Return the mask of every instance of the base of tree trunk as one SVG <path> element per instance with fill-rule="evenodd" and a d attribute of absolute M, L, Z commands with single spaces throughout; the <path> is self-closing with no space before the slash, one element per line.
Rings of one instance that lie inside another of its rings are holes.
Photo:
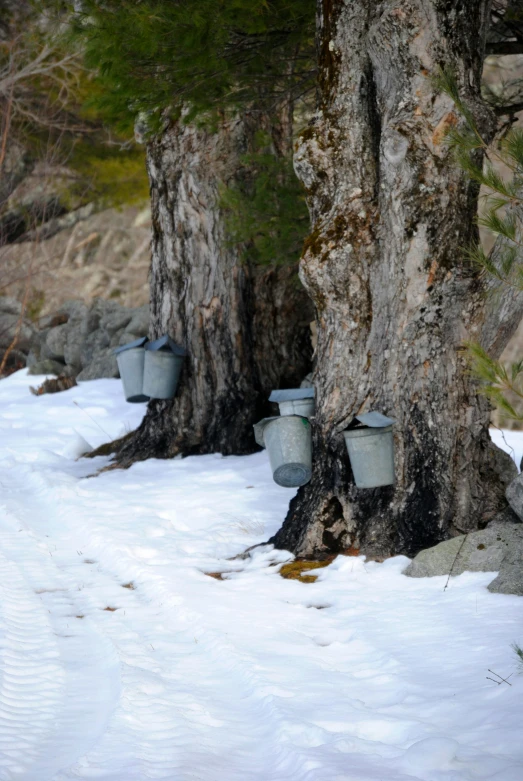
<path fill-rule="evenodd" d="M 222 188 L 241 174 L 242 160 L 254 131 L 245 119 L 224 120 L 215 132 L 176 121 L 147 145 L 147 164 L 150 182 L 153 231 L 150 280 L 151 296 L 151 338 L 167 333 L 187 350 L 175 399 L 150 401 L 144 420 L 132 437 L 116 452 L 115 463 L 126 467 L 139 460 L 216 453 L 242 455 L 257 451 L 252 425 L 273 410 L 267 400 L 273 388 L 298 386 L 311 369 L 312 352 L 310 323 L 315 314 L 310 300 L 298 277 L 296 262 L 274 267 L 261 266 L 245 261 L 228 239 L 220 194 Z"/>
<path fill-rule="evenodd" d="M 199 437 L 188 429 L 176 431 L 174 426 L 166 425 L 166 421 L 175 421 L 177 417 L 176 412 L 177 400 L 154 400 L 149 403 L 147 414 L 142 423 L 130 439 L 123 443 L 115 452 L 115 462 L 124 468 L 129 468 L 133 463 L 151 458 L 167 459 L 179 456 L 203 455 L 210 453 L 220 453 L 224 455 L 247 455 L 259 450 L 251 433 L 253 423 L 252 404 L 244 399 L 234 399 L 229 398 L 224 405 L 217 404 L 215 408 L 215 426 L 207 430 L 205 438 Z M 241 413 L 243 409 L 247 410 L 246 414 Z M 261 410 L 259 416 L 264 417 Z"/>
<path fill-rule="evenodd" d="M 313 229 L 305 243 L 299 274 L 316 308 L 318 341 L 315 372 L 316 410 L 313 425 L 313 477 L 296 495 L 283 526 L 271 542 L 302 557 L 316 557 L 354 547 L 371 556 L 411 555 L 450 536 L 482 527 L 505 506 L 504 488 L 515 472 L 509 458 L 491 444 L 488 431 L 490 410 L 469 370 L 466 342 L 478 342 L 494 357 L 499 355 L 522 317 L 523 295 L 517 301 L 505 289 L 495 302 L 489 295 L 487 279 L 464 257 L 463 248 L 478 240 L 474 226 L 479 188 L 455 161 L 446 133 L 463 122 L 454 103 L 430 77 L 444 67 L 454 73 L 460 98 L 487 139 L 495 125 L 481 98 L 480 87 L 488 2 L 450 3 L 422 0 L 376 3 L 371 0 L 319 3 L 318 26 L 319 78 L 317 113 L 296 143 L 294 168 L 305 186 Z M 374 410 L 395 419 L 395 485 L 371 490 L 355 488 L 343 435 L 356 415 Z"/>
<path fill-rule="evenodd" d="M 421 550 L 435 545 L 449 537 L 484 527 L 501 511 L 507 507 L 505 492 L 507 486 L 518 472 L 510 456 L 496 446 L 483 433 L 474 443 L 474 450 L 479 454 L 470 465 L 470 471 L 466 476 L 467 494 L 472 493 L 475 499 L 468 513 L 460 504 L 460 489 L 453 490 L 456 478 L 448 467 L 434 468 L 439 459 L 431 457 L 429 441 L 423 441 L 425 447 L 420 451 L 419 480 L 409 493 L 392 485 L 373 489 L 357 489 L 343 439 L 334 446 L 323 450 L 317 428 L 314 435 L 315 451 L 323 461 L 321 468 L 314 468 L 311 482 L 300 489 L 290 503 L 289 511 L 281 529 L 268 541 L 278 548 L 287 550 L 302 558 L 316 559 L 329 555 L 356 549 L 370 557 L 378 559 L 400 554 L 412 557 Z M 448 502 L 441 501 L 442 497 L 448 497 Z"/>

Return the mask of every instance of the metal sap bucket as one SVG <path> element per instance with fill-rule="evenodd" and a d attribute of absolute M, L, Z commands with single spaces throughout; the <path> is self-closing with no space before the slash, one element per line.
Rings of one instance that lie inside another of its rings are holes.
<path fill-rule="evenodd" d="M 254 426 L 256 443 L 267 449 L 274 480 L 277 484 L 283 487 L 298 487 L 309 482 L 312 472 L 312 449 L 311 426 L 306 418 L 292 415 L 269 418 L 264 419 Z"/>
<path fill-rule="evenodd" d="M 370 412 L 354 417 L 363 426 L 351 428 L 343 432 L 356 486 L 360 488 L 372 488 L 389 485 L 395 483 L 394 460 L 394 449 L 392 425 L 396 421 L 377 412 Z"/>
<path fill-rule="evenodd" d="M 278 403 L 281 416 L 286 416 L 297 415 L 308 418 L 313 416 L 315 412 L 314 387 L 305 387 L 296 389 L 273 390 L 269 398 L 269 401 Z"/>
<path fill-rule="evenodd" d="M 176 391 L 186 351 L 172 340 L 170 336 L 166 335 L 156 340 L 148 343 L 145 348 L 143 392 L 153 399 L 169 399 L 175 396 Z"/>
<path fill-rule="evenodd" d="M 128 402 L 134 403 L 147 402 L 150 396 L 144 394 L 143 389 L 144 365 L 145 351 L 144 346 L 148 341 L 148 337 L 143 337 L 113 350 L 113 354 L 115 354 L 124 391 L 125 397 Z"/>

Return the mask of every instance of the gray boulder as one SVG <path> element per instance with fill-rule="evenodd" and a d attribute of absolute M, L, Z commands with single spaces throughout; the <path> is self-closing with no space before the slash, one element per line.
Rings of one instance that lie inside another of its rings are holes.
<path fill-rule="evenodd" d="M 149 326 L 149 306 L 143 306 L 130 311 L 133 311 L 132 317 L 125 330 L 125 332 L 131 335 L 133 339 L 148 334 Z"/>
<path fill-rule="evenodd" d="M 120 306 L 119 311 L 108 313 L 104 319 L 104 328 L 111 338 L 117 333 L 123 333 L 133 318 L 132 310 L 121 307 Z M 146 331 L 148 328 L 148 316 L 147 318 Z"/>
<path fill-rule="evenodd" d="M 95 352 L 87 366 L 79 372 L 76 378 L 78 381 L 89 380 L 104 378 L 115 378 L 119 377 L 119 373 L 116 359 L 111 349 L 102 349 L 98 352 Z"/>
<path fill-rule="evenodd" d="M 61 361 L 65 363 L 64 356 L 68 333 L 67 329 L 69 325 L 63 324 L 47 330 L 45 345 L 49 353 L 48 357 L 52 359 Z"/>
<path fill-rule="evenodd" d="M 411 577 L 427 577 L 449 575 L 458 575 L 466 571 L 500 572 L 498 576 L 488 589 L 502 593 L 523 594 L 523 525 L 516 523 L 493 521 L 487 528 L 445 541 L 431 548 L 421 551 L 403 573 Z"/>
<path fill-rule="evenodd" d="M 27 365 L 30 369 L 30 373 L 37 373 L 34 369 L 35 364 L 45 361 L 55 362 L 61 365 L 65 365 L 64 356 L 63 344 L 59 343 L 63 340 L 63 332 L 58 333 L 56 339 L 53 333 L 54 328 L 44 328 L 33 336 L 27 358 Z"/>
<path fill-rule="evenodd" d="M 516 478 L 511 481 L 506 490 L 506 497 L 510 506 L 519 519 L 523 521 L 523 474 L 519 474 Z"/>
<path fill-rule="evenodd" d="M 16 316 L 20 315 L 21 309 L 21 304 L 14 298 L 7 296 L 2 296 L 0 299 L 0 314 L 10 314 Z"/>
<path fill-rule="evenodd" d="M 65 302 L 60 308 L 55 318 L 65 315 L 69 321 L 81 321 L 86 319 L 90 308 L 82 301 L 72 299 Z"/>
<path fill-rule="evenodd" d="M 489 584 L 488 590 L 495 593 L 511 594 L 523 596 L 523 545 L 519 544 L 511 544 L 508 549 L 501 564 L 498 576 Z"/>
<path fill-rule="evenodd" d="M 31 375 L 50 375 L 48 374 L 62 375 L 67 373 L 65 364 L 59 362 L 48 358 L 43 359 L 35 362 L 30 365 L 28 373 Z"/>
<path fill-rule="evenodd" d="M 14 339 L 22 312 L 22 306 L 16 299 L 6 296 L 0 297 L 0 354 L 9 347 Z M 16 348 L 19 353 L 27 354 L 30 348 L 30 344 L 35 332 L 35 328 L 29 320 L 24 317 L 21 325 L 16 344 Z"/>
<path fill-rule="evenodd" d="M 95 299 L 90 307 L 79 301 L 68 301 L 57 313 L 42 320 L 43 329 L 34 335 L 31 345 L 31 350 L 27 360 L 31 373 L 49 373 L 64 374 L 78 379 L 78 381 L 119 376 L 117 363 L 113 353 L 114 348 L 148 333 L 149 310 L 147 306 L 134 309 L 123 307 L 113 301 Z"/>

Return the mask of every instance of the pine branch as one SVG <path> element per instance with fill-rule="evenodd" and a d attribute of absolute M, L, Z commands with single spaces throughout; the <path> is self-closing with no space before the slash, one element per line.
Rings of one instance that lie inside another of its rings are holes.
<path fill-rule="evenodd" d="M 523 413 L 519 413 L 509 401 L 506 394 L 512 394 L 517 398 L 523 400 L 523 387 L 519 384 L 523 370 L 523 361 L 515 362 L 508 368 L 500 362 L 492 359 L 484 349 L 477 343 L 470 343 L 466 345 L 468 352 L 471 372 L 480 382 L 480 391 L 493 401 L 500 411 L 510 418 L 519 421 L 523 420 Z"/>
<path fill-rule="evenodd" d="M 518 658 L 519 663 L 521 668 L 522 673 L 523 671 L 523 648 L 516 643 L 513 643 L 511 647 L 515 653 Z"/>

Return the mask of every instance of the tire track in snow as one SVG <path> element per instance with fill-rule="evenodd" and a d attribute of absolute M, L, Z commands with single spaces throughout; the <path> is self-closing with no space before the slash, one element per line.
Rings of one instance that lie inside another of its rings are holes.
<path fill-rule="evenodd" d="M 203 616 L 179 604 L 177 597 L 164 590 L 161 583 L 150 579 L 146 571 L 139 569 L 136 574 L 141 586 L 125 599 L 125 617 L 122 610 L 110 615 L 112 627 L 107 629 L 123 661 L 122 682 L 122 713 L 115 718 L 103 744 L 89 755 L 89 772 L 102 771 L 120 752 L 118 746 L 127 745 L 127 765 L 119 767 L 119 777 L 132 781 L 148 778 L 181 779 L 207 779 L 210 767 L 232 781 L 280 779 L 307 781 L 311 778 L 299 753 L 281 745 L 279 735 L 283 719 L 271 696 L 260 694 L 261 686 L 257 675 L 232 647 L 206 628 Z M 125 636 L 126 617 L 144 613 L 156 613 L 157 621 L 154 631 L 137 637 Z M 108 593 L 118 581 L 110 571 L 98 571 L 98 580 L 106 583 Z M 170 632 L 163 632 L 161 624 L 171 627 Z M 163 606 L 158 611 L 158 599 Z M 63 775 L 63 779 L 77 776 Z"/>
<path fill-rule="evenodd" d="M 111 645 L 90 622 L 84 620 L 85 600 L 75 584 L 56 567 L 45 545 L 39 544 L 20 519 L 0 510 L 0 610 L 3 640 L 0 655 L 0 764 L 2 781 L 47 781 L 60 769 L 71 764 L 90 747 L 104 729 L 119 691 L 118 660 Z M 0 477 L 3 498 L 9 497 L 13 484 L 6 485 Z"/>
<path fill-rule="evenodd" d="M 40 534 L 60 528 L 60 561 L 69 560 L 68 574 L 83 582 L 86 577 L 75 560 L 76 548 L 80 544 L 83 555 L 97 560 L 91 586 L 100 594 L 121 594 L 123 610 L 107 613 L 99 606 L 89 614 L 110 638 L 120 658 L 122 673 L 122 695 L 104 734 L 95 747 L 69 770 L 65 769 L 55 777 L 57 781 L 101 774 L 108 778 L 142 781 L 147 778 L 179 779 L 183 781 L 208 779 L 209 767 L 230 781 L 266 781 L 283 778 L 293 781 L 311 781 L 318 778 L 310 764 L 309 757 L 281 735 L 285 720 L 274 697 L 267 693 L 267 683 L 259 679 L 250 660 L 241 656 L 224 637 L 207 626 L 203 614 L 187 608 L 183 599 L 155 569 L 137 562 L 126 550 L 111 541 L 110 534 L 102 536 L 92 529 L 91 509 L 78 507 L 78 493 L 64 486 L 50 484 L 40 473 L 23 468 L 24 502 L 19 509 L 27 512 L 27 488 L 37 499 L 30 511 Z M 140 586 L 136 591 L 121 589 L 121 583 L 130 573 Z"/>
<path fill-rule="evenodd" d="M 0 689 L 0 776 L 1 780 L 27 778 L 29 769 L 37 760 L 41 745 L 52 731 L 52 725 L 59 710 L 65 678 L 59 659 L 59 650 L 45 611 L 34 593 L 13 563 L 0 554 L 0 634 L 1 638 L 0 659 L 1 676 Z"/>

